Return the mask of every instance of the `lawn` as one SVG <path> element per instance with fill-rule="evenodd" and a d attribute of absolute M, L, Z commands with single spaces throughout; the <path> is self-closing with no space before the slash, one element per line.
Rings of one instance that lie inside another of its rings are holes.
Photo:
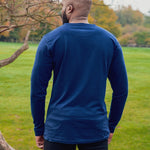
<path fill-rule="evenodd" d="M 37 150 L 35 143 L 34 137 L 33 126 L 30 108 L 30 77 L 35 55 L 37 47 L 37 44 L 32 44 L 29 49 L 22 54 L 15 62 L 7 66 L 0 69 L 0 130 L 3 134 L 9 144 L 17 150 Z M 116 129 L 112 142 L 109 146 L 109 150 L 150 150 L 150 49 L 146 48 L 123 48 L 123 51 L 126 63 L 128 73 L 129 81 L 129 94 L 122 119 L 117 128 Z M 9 57 L 15 50 L 21 46 L 21 44 L 11 43 L 4 43 L 0 42 L 0 60 Z M 107 107 L 109 112 L 109 110 L 111 99 L 111 94 L 112 92 L 108 81 L 106 100 Z M 47 101 L 45 102 L 48 104 L 51 89 L 52 85 L 52 79 L 50 85 L 48 89 Z"/>

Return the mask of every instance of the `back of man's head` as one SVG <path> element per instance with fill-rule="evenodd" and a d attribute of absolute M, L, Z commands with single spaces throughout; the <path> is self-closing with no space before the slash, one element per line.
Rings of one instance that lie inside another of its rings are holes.
<path fill-rule="evenodd" d="M 66 13 L 67 18 L 70 19 L 72 17 L 76 17 L 77 19 L 77 17 L 81 18 L 84 17 L 88 17 L 88 13 L 89 14 L 92 2 L 92 0 L 62 0 L 63 7 L 62 10 L 62 14 Z"/>

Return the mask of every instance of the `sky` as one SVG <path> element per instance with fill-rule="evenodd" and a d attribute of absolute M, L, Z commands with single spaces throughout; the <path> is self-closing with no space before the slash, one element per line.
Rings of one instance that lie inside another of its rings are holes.
<path fill-rule="evenodd" d="M 150 11 L 150 0 L 104 0 L 104 3 L 108 5 L 111 5 L 112 8 L 116 9 L 119 5 L 122 6 L 124 5 L 125 6 L 131 5 L 133 9 L 137 10 L 135 9 L 137 9 L 141 11 L 142 13 L 147 14 L 148 14 L 148 11 Z"/>

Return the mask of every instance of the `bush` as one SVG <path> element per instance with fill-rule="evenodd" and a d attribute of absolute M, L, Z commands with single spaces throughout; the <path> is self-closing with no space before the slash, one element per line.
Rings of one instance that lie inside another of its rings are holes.
<path fill-rule="evenodd" d="M 126 34 L 125 34 L 118 38 L 118 40 L 122 46 L 126 46 L 135 47 L 136 46 L 135 37 L 134 39 L 133 34 L 128 33 Z"/>
<path fill-rule="evenodd" d="M 150 32 L 136 32 L 134 35 L 136 43 L 137 43 L 137 46 L 147 47 L 150 46 L 149 44 L 150 42 L 149 40 L 150 36 Z"/>
<path fill-rule="evenodd" d="M 146 46 L 149 47 L 150 47 L 150 38 L 148 38 L 144 41 L 146 42 Z"/>

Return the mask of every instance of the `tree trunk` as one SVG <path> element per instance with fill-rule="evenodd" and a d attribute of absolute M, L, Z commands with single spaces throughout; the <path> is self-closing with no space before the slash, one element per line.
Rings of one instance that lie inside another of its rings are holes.
<path fill-rule="evenodd" d="M 2 60 L 0 60 L 0 68 L 5 66 L 15 61 L 23 52 L 29 48 L 28 44 L 29 34 L 30 36 L 30 31 L 28 31 L 26 36 L 25 39 L 24 43 L 21 48 L 16 51 L 12 56 L 6 59 Z"/>
<path fill-rule="evenodd" d="M 2 134 L 1 133 L 0 131 L 0 150 L 16 150 L 10 146 L 5 140 Z"/>

